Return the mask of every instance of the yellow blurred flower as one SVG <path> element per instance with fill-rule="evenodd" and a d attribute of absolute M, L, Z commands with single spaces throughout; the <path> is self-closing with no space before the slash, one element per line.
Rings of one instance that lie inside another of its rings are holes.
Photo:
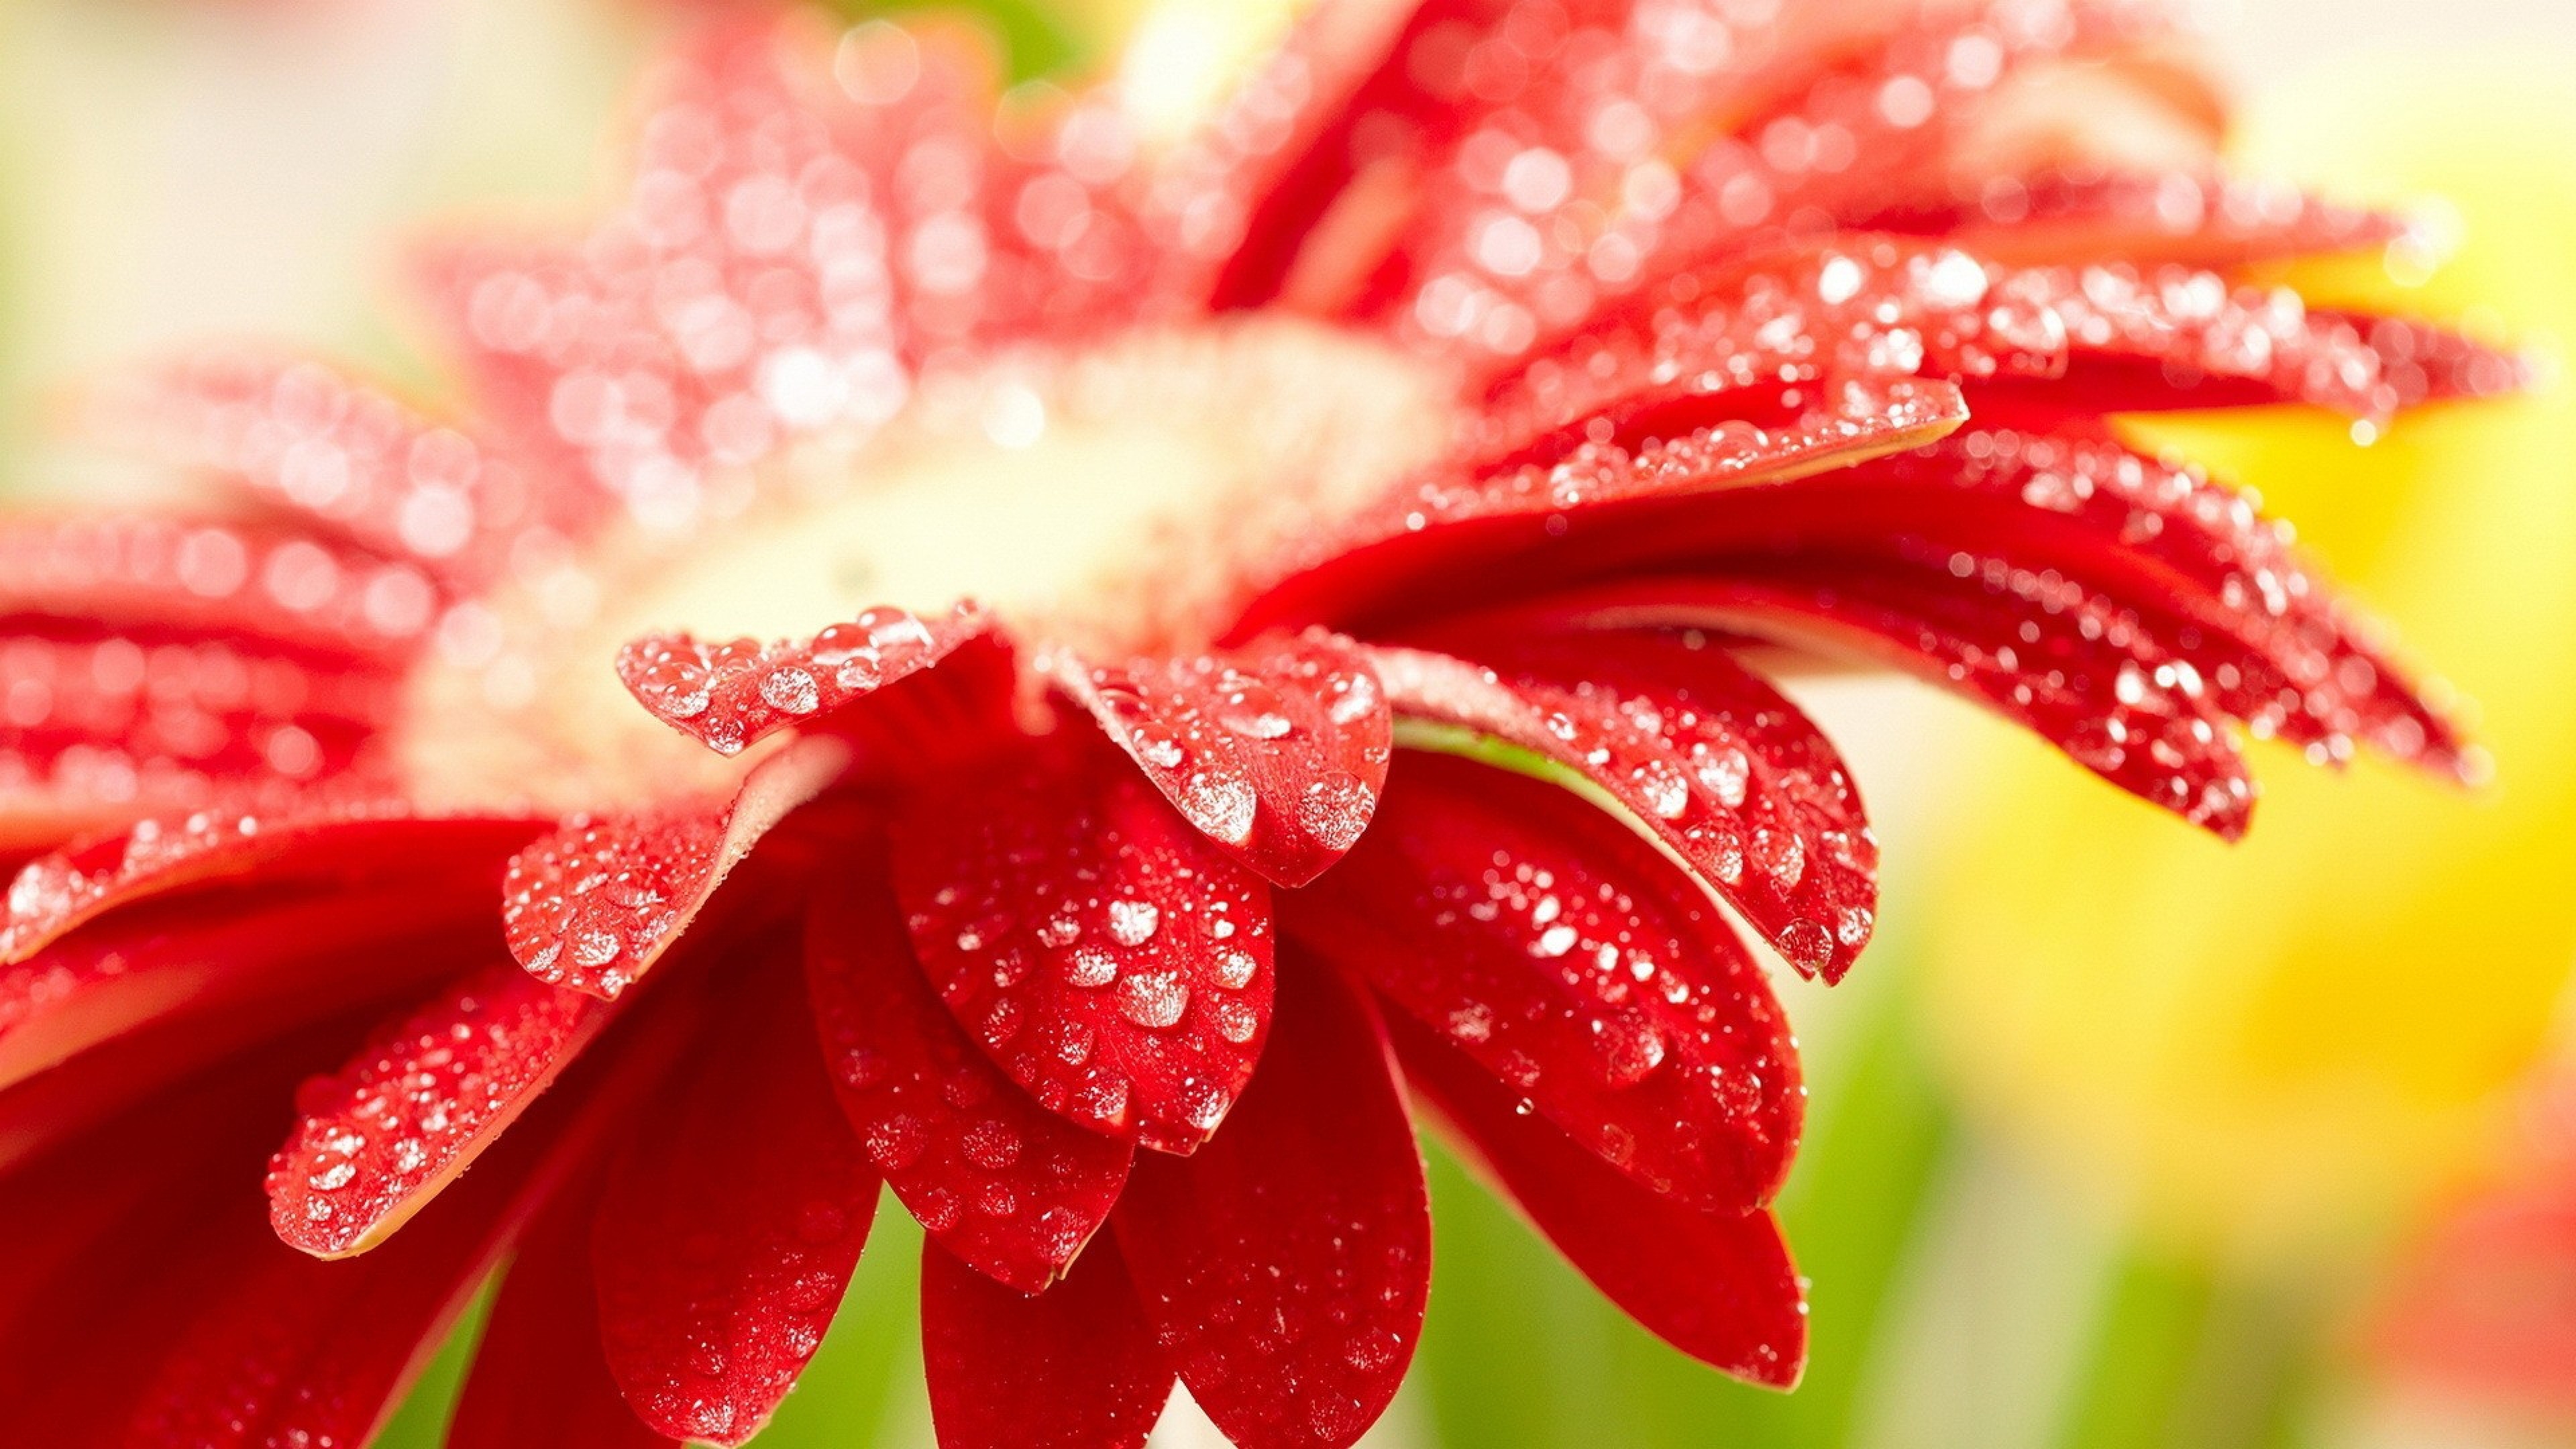
<path fill-rule="evenodd" d="M 2162 420 L 2137 431 L 2261 490 L 2356 596 L 2402 627 L 2400 652 L 2457 684 L 2498 770 L 2494 786 L 2470 796 L 2368 761 L 2337 777 L 2265 745 L 2256 761 L 2268 790 L 2249 841 L 2231 848 L 2188 831 L 2016 741 L 2000 741 L 1956 785 L 1955 853 L 1919 910 L 1932 928 L 1927 996 L 1942 1054 L 1978 1109 L 2071 1178 L 2184 1242 L 2255 1252 L 2360 1243 L 2487 1145 L 2503 1096 L 2548 1048 L 2576 927 L 2576 488 L 2569 463 L 2576 402 L 2554 378 L 2529 399 L 2413 416 L 2367 449 L 2322 415 Z M 2407 201 L 2438 194 L 2456 206 L 2466 241 L 2450 265 L 2420 287 L 2401 287 L 2380 259 L 2301 269 L 2311 293 L 2354 302 L 2371 295 L 2545 346 L 2576 328 L 2576 97 L 2552 73 L 2508 69 L 2444 78 L 2389 63 L 2327 72 L 2256 112 L 2242 158 L 2258 173 L 2293 174 L 2335 196 Z"/>

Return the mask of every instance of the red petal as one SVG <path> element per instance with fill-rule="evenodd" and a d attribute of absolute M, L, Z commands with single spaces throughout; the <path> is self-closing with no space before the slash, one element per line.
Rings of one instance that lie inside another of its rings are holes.
<path fill-rule="evenodd" d="M 1246 1449 L 1354 1443 L 1392 1399 L 1417 1341 L 1429 1283 L 1430 1226 L 1421 1163 L 1375 1011 L 1322 966 L 1292 961 L 1279 1022 L 1262 1070 L 1226 1129 L 1190 1160 L 1142 1160 L 1113 1221 L 1143 1310 L 1194 1397 L 1224 1433 Z"/>
<path fill-rule="evenodd" d="M 2459 770 L 2464 742 L 2348 618 L 2328 589 L 2245 496 L 2184 467 L 2145 458 L 2104 437 L 2084 432 L 2037 436 L 1980 429 L 1834 479 L 1814 480 L 1811 499 L 1772 499 L 1735 521 L 1736 548 L 1770 550 L 1798 535 L 1849 534 L 1856 521 L 1877 539 L 1867 552 L 1924 552 L 1908 540 L 1917 533 L 1933 542 L 1928 562 L 1956 571 L 2058 570 L 2104 592 L 2157 625 L 2164 647 L 2198 665 L 2221 709 L 2338 759 L 2358 736 L 2402 760 Z M 2191 632 L 2217 636 L 2187 648 Z"/>
<path fill-rule="evenodd" d="M 28 863 L 11 882 L 0 927 L 0 962 L 23 962 L 91 920 L 173 892 L 214 883 L 354 887 L 373 882 L 430 880 L 483 868 L 534 832 L 534 821 L 492 817 L 424 818 L 398 802 L 306 802 L 281 812 L 260 814 L 211 809 L 180 817 L 141 820 L 126 830 Z"/>
<path fill-rule="evenodd" d="M 1534 338 L 1699 255 L 1741 250 L 1749 239 L 1818 227 L 1952 169 L 1954 152 L 1973 142 L 1984 93 L 2028 68 L 2109 52 L 2162 29 L 2153 7 L 2085 4 L 2061 8 L 2046 26 L 1994 22 L 1991 6 L 1783 6 L 1757 18 L 1609 3 L 1564 15 L 1512 11 L 1481 44 L 1457 39 L 1410 62 L 1448 72 L 1453 106 L 1469 110 L 1453 143 L 1422 159 L 1398 253 L 1372 281 L 1372 296 L 1401 334 L 1481 360 L 1521 353 Z M 1880 97 L 1910 91 L 1921 112 L 1901 118 Z M 1967 72 L 1949 62 L 1954 45 L 1984 62 Z"/>
<path fill-rule="evenodd" d="M 1398 713 L 1465 726 L 1541 753 L 1605 790 L 1730 902 L 1801 972 L 1838 981 L 1867 940 L 1874 923 L 1876 848 L 1852 784 L 1832 748 L 1800 711 L 1718 649 L 1679 634 L 1654 632 L 1545 633 L 1501 619 L 1459 635 L 1488 668 L 1422 650 L 1380 649 L 1374 658 Z"/>
<path fill-rule="evenodd" d="M 136 1404 L 126 1443 L 210 1446 L 363 1443 L 371 1438 L 502 1255 L 535 1197 L 521 1188 L 550 1143 L 532 1139 L 516 1162 L 486 1166 L 390 1248 L 352 1263 L 321 1263 L 279 1246 L 247 1220 L 207 1245 L 225 1278 L 191 1303 L 203 1305 Z"/>
<path fill-rule="evenodd" d="M 672 1438 L 743 1444 L 767 1421 L 818 1345 L 842 1298 L 872 1222 L 878 1184 L 836 1108 L 814 1044 L 814 1028 L 783 956 L 795 950 L 792 937 L 761 943 L 757 981 L 734 986 L 741 1002 L 695 1061 L 683 1063 L 612 1170 L 595 1219 L 593 1258 L 606 1361 L 644 1422 Z"/>
<path fill-rule="evenodd" d="M 2255 796 L 2246 764 L 2198 669 L 2164 651 L 2133 614 L 2061 578 L 2019 572 L 1955 574 L 1877 560 L 1849 563 L 1820 559 L 1698 579 L 1642 582 L 1583 592 L 1560 603 L 1566 614 L 1605 627 L 1694 624 L 1893 665 L 1980 701 L 2023 724 L 2111 783 L 2232 840 L 2243 835 Z"/>
<path fill-rule="evenodd" d="M 1455 1045 L 1586 1147 L 1639 1182 L 1697 1209 L 1739 1211 L 1770 1199 L 1786 1173 L 1804 1109 L 1793 1036 L 1763 976 L 1701 888 L 1623 824 L 1564 788 L 1461 759 L 1414 753 L 1403 762 L 1378 825 L 1346 865 L 1287 901 L 1282 924 L 1308 952 L 1348 968 Z"/>
<path fill-rule="evenodd" d="M 2054 288 L 2039 274 L 2015 274 L 1949 247 L 1860 236 L 1726 263 L 1676 278 L 1552 345 L 1492 386 L 1478 452 L 1494 466 L 1553 465 L 1587 441 L 1636 447 L 1647 438 L 1677 439 L 1723 419 L 1712 407 L 1732 392 L 1831 377 L 1987 379 L 1999 376 L 2055 377 L 2067 369 L 2071 343 Z"/>
<path fill-rule="evenodd" d="M 1146 207 L 1147 226 L 1166 251 L 1163 263 L 1171 290 L 1215 309 L 1248 308 L 1272 302 L 1314 242 L 1338 252 L 1323 219 L 1381 148 L 1362 144 L 1366 123 L 1455 134 L 1473 119 L 1452 87 L 1429 88 L 1405 59 L 1438 31 L 1454 36 L 1491 19 L 1497 8 L 1486 0 L 1422 0 L 1395 6 L 1333 6 L 1307 11 L 1276 53 L 1155 174 Z M 1334 265 L 1334 272 L 1366 271 L 1376 257 L 1364 253 Z"/>
<path fill-rule="evenodd" d="M 577 246 L 482 245 L 435 258 L 431 283 L 491 407 L 549 464 L 626 504 L 652 526 L 675 531 L 699 516 L 704 488 L 801 434 L 872 429 L 904 406 L 918 365 L 964 348 L 1090 327 L 1131 314 L 1144 264 L 1116 193 L 1135 145 L 1128 123 L 1103 105 L 1080 105 L 1053 135 L 1019 136 L 1011 152 L 996 147 L 990 48 L 968 29 L 863 32 L 833 52 L 839 31 L 803 16 L 783 25 L 764 9 L 709 28 L 666 71 L 637 127 L 636 181 L 622 205 Z"/>
<path fill-rule="evenodd" d="M 749 773 L 730 805 L 699 804 L 602 819 L 578 817 L 510 859 L 502 917 L 511 953 L 536 979 L 612 1000 L 645 974 L 677 942 L 728 875 L 770 830 L 832 783 L 850 759 L 847 747 L 833 740 L 808 737 L 771 756 Z"/>
<path fill-rule="evenodd" d="M 1114 1239 L 1091 1245 L 1067 1278 L 1039 1296 L 1026 1297 L 959 1263 L 933 1243 L 924 1245 L 920 1309 L 928 1393 L 941 1449 L 1135 1449 L 1145 1443 L 1174 1381 L 1138 1308 Z"/>
<path fill-rule="evenodd" d="M 953 1014 L 992 1059 L 1043 1105 L 1087 1127 L 1167 1151 L 1188 1152 L 1215 1130 L 1249 1079 L 1266 1030 L 1272 988 L 1269 887 L 1208 843 L 1115 754 L 1076 743 L 1031 746 L 1016 764 L 998 762 L 917 789 L 894 827 L 894 881 L 922 968 Z"/>
<path fill-rule="evenodd" d="M 1892 377 L 1803 388 L 1768 385 L 1682 399 L 1687 414 L 1671 434 L 1649 435 L 1572 443 L 1570 453 L 1476 477 L 1447 471 L 1395 491 L 1340 529 L 1316 535 L 1303 551 L 1282 555 L 1227 636 L 1238 640 L 1295 619 L 1359 620 L 1390 609 L 1420 609 L 1427 592 L 1437 599 L 1453 577 L 1472 597 L 1520 582 L 1507 558 L 1548 546 L 1575 517 L 1650 500 L 1683 500 L 1800 478 L 1924 444 L 1957 428 L 1968 416 L 1961 394 L 1949 383 Z M 1663 428 L 1666 420 L 1649 413 L 1628 420 L 1633 426 Z M 1534 452 L 1566 440 L 1551 433 L 1528 445 Z"/>
<path fill-rule="evenodd" d="M 384 391 L 310 360 L 242 352 L 207 352 L 116 382 L 99 397 L 97 426 L 112 441 L 145 447 L 177 465 L 219 471 L 270 505 L 298 511 L 385 557 L 409 559 L 443 580 L 470 586 L 489 582 L 508 568 L 510 548 L 524 540 L 556 548 L 597 522 L 598 501 L 526 476 L 505 452 L 415 410 Z"/>
<path fill-rule="evenodd" d="M 2380 359 L 2383 381 L 2393 390 L 2398 407 L 2448 400 L 2497 396 L 2532 387 L 2537 379 L 2536 363 L 2530 357 L 2490 348 L 2464 336 L 2406 318 L 2317 311 L 2311 315 L 2319 323 L 2334 323 L 2353 328 Z"/>
<path fill-rule="evenodd" d="M 2216 273 L 2164 266 L 2143 273 L 2126 265 L 2095 265 L 2024 272 L 2064 321 L 2074 355 L 2067 377 L 2054 382 L 1999 384 L 1977 400 L 1980 417 L 2026 410 L 2040 417 L 2163 408 L 2203 408 L 2279 402 L 2305 402 L 2367 419 L 2385 418 L 2404 402 L 2373 351 L 2351 324 L 2330 314 L 2310 315 L 2294 292 L 2237 287 Z"/>
<path fill-rule="evenodd" d="M 0 967 L 0 1089 L 15 1084 L 90 1049 L 152 1027 L 234 1013 L 255 1013 L 275 1032 L 462 968 L 489 947 L 489 875 L 466 872 L 398 884 L 338 887 L 321 896 L 250 896 L 211 903 L 183 901 L 125 913 L 14 966 Z"/>
<path fill-rule="evenodd" d="M 851 623 L 830 626 L 807 641 L 778 641 L 765 647 L 748 638 L 709 646 L 684 633 L 647 636 L 625 645 L 616 667 L 629 691 L 659 719 L 724 755 L 733 755 L 771 733 L 820 719 L 906 677 L 939 664 L 947 655 L 991 629 L 991 619 L 974 605 L 961 603 L 945 618 L 927 621 L 901 609 L 869 609 Z"/>
<path fill-rule="evenodd" d="M 524 1449 L 529 1446 L 578 1446 L 582 1449 L 657 1449 L 675 1442 L 647 1428 L 626 1405 L 604 1359 L 588 1243 L 595 1190 L 565 1190 L 536 1220 L 515 1253 L 483 1333 L 446 1441 L 449 1449 Z"/>
<path fill-rule="evenodd" d="M 298 1093 L 299 1122 L 270 1164 L 267 1181 L 273 1228 L 285 1243 L 317 1257 L 335 1258 L 368 1252 L 389 1238 L 503 1134 L 605 1026 L 613 1010 L 594 999 L 538 983 L 504 961 L 469 976 L 409 1018 L 390 1023 L 333 1077 L 314 1079 Z"/>
<path fill-rule="evenodd" d="M 871 871 L 857 871 L 815 894 L 806 923 L 807 984 L 841 1110 L 898 1197 L 948 1253 L 1012 1288 L 1035 1293 L 1059 1278 L 1105 1220 L 1127 1178 L 1133 1147 L 1073 1126 L 1031 1101 L 969 1041 L 921 976 L 891 892 Z"/>
<path fill-rule="evenodd" d="M 437 593 L 420 569 L 287 530 L 232 520 L 112 516 L 47 519 L 15 518 L 0 526 L 0 615 L 84 621 L 151 636 L 264 640 L 350 661 L 399 662 L 420 647 L 436 617 Z"/>
<path fill-rule="evenodd" d="M 1808 1331 L 1800 1284 L 1770 1211 L 1704 1214 L 1642 1189 L 1609 1169 L 1554 1127 L 1516 1112 L 1512 1098 L 1471 1062 L 1419 1027 L 1399 1020 L 1390 1025 L 1413 1087 L 1455 1127 L 1505 1191 L 1580 1271 L 1636 1321 L 1686 1354 L 1752 1382 L 1783 1388 L 1794 1385 L 1804 1364 Z"/>
<path fill-rule="evenodd" d="M 2405 240 L 2412 230 L 2403 218 L 2387 213 L 2343 207 L 2270 181 L 2189 171 L 2058 171 L 2022 176 L 1987 175 L 1970 184 L 1953 183 L 1954 197 L 1906 202 L 1855 219 L 1863 229 L 1939 237 L 1985 258 L 2016 265 L 2111 261 L 2223 269 L 2265 260 L 2364 250 Z"/>
<path fill-rule="evenodd" d="M 1119 669 L 1090 668 L 1068 655 L 1057 660 L 1052 673 L 1201 832 L 1279 885 L 1301 885 L 1323 872 L 1359 839 L 1382 788 L 1391 748 L 1391 714 L 1367 662 L 1347 639 L 1317 629 L 1299 637 L 1271 636 L 1236 650 L 1188 659 L 1136 660 Z"/>

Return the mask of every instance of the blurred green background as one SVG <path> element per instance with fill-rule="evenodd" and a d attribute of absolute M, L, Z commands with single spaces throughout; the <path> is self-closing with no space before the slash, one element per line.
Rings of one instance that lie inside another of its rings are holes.
<path fill-rule="evenodd" d="M 1868 789 L 1890 864 L 1881 940 L 1845 987 L 1783 985 L 1809 1054 L 1813 1126 L 1782 1206 L 1813 1300 L 1814 1360 L 1794 1395 L 1746 1389 L 1688 1363 L 1633 1328 L 1446 1160 L 1434 1160 L 1439 1257 L 1429 1326 L 1407 1391 L 1369 1442 L 1384 1447 L 1743 1446 L 1747 1449 L 2528 1449 L 2576 1442 L 2568 1406 L 2490 1398 L 2367 1352 L 2373 1307 L 2428 1225 L 2524 1153 L 2530 1095 L 2559 1070 L 2561 1002 L 2576 935 L 2576 493 L 2567 462 L 2571 402 L 2556 374 L 2534 397 L 2489 410 L 2411 418 L 2371 449 L 2313 416 L 2168 420 L 2151 433 L 2260 488 L 2336 572 L 2474 701 L 2499 782 L 2472 797 L 2364 765 L 2336 779 L 2259 750 L 2268 791 L 2252 841 L 2231 851 L 2172 825 L 1967 711 L 1900 684 L 1801 686 Z M 574 217 L 607 180 L 620 95 L 681 7 L 627 0 L 0 0 L 0 482 L 21 493 L 121 486 L 116 467 L 62 437 L 54 400 L 84 373 L 187 340 L 248 334 L 295 339 L 435 387 L 392 279 L 406 227 L 478 215 Z M 2238 49 L 2245 164 L 2361 199 L 2442 203 L 2461 247 L 2445 272 L 2401 287 L 2374 261 L 2301 276 L 2326 296 L 2394 303 L 2548 350 L 2576 324 L 2576 25 L 2558 5 L 2246 4 Z M 1278 0 L 990 0 L 975 6 L 1033 84 L 1119 73 L 1179 119 L 1283 20 Z M 833 1335 L 763 1446 L 927 1445 L 912 1308 L 916 1230 L 890 1206 Z M 474 1325 L 469 1323 L 381 1443 L 433 1445 Z M 1161 1449 L 1220 1444 L 1205 1423 L 1177 1414 L 1157 1433 Z"/>

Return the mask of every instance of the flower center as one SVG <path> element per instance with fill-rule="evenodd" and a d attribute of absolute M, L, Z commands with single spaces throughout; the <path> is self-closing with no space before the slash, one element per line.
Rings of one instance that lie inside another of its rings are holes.
<path fill-rule="evenodd" d="M 686 631 L 703 640 L 797 638 L 881 604 L 938 614 L 963 597 L 989 605 L 1024 642 L 1064 645 L 1105 660 L 1203 648 L 1230 622 L 1248 583 L 1287 545 L 1345 516 L 1433 458 L 1456 433 L 1455 401 L 1438 373 L 1376 341 L 1313 323 L 1267 316 L 1121 337 L 1079 352 L 1011 357 L 969 374 L 927 377 L 882 428 L 805 437 L 776 450 L 730 491 L 744 501 L 728 515 L 676 528 L 621 524 L 539 586 L 514 585 L 486 602 L 473 630 L 416 684 L 416 734 L 404 752 L 417 786 L 438 799 L 490 799 L 497 788 L 562 806 L 620 801 L 733 771 L 656 724 L 623 691 L 610 667 L 620 643 L 650 632 Z"/>

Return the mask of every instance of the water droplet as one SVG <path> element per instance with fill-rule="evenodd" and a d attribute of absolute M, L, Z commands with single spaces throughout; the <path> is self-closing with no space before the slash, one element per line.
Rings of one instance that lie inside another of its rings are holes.
<path fill-rule="evenodd" d="M 1121 899 L 1110 903 L 1108 909 L 1111 936 L 1121 945 L 1132 947 L 1143 946 L 1158 930 L 1161 912 L 1152 902 Z"/>
<path fill-rule="evenodd" d="M 1177 1025 L 1186 1009 L 1190 993 L 1187 985 L 1175 971 L 1131 973 L 1118 984 L 1118 1006 L 1123 1016 L 1140 1027 L 1162 1029 Z"/>

